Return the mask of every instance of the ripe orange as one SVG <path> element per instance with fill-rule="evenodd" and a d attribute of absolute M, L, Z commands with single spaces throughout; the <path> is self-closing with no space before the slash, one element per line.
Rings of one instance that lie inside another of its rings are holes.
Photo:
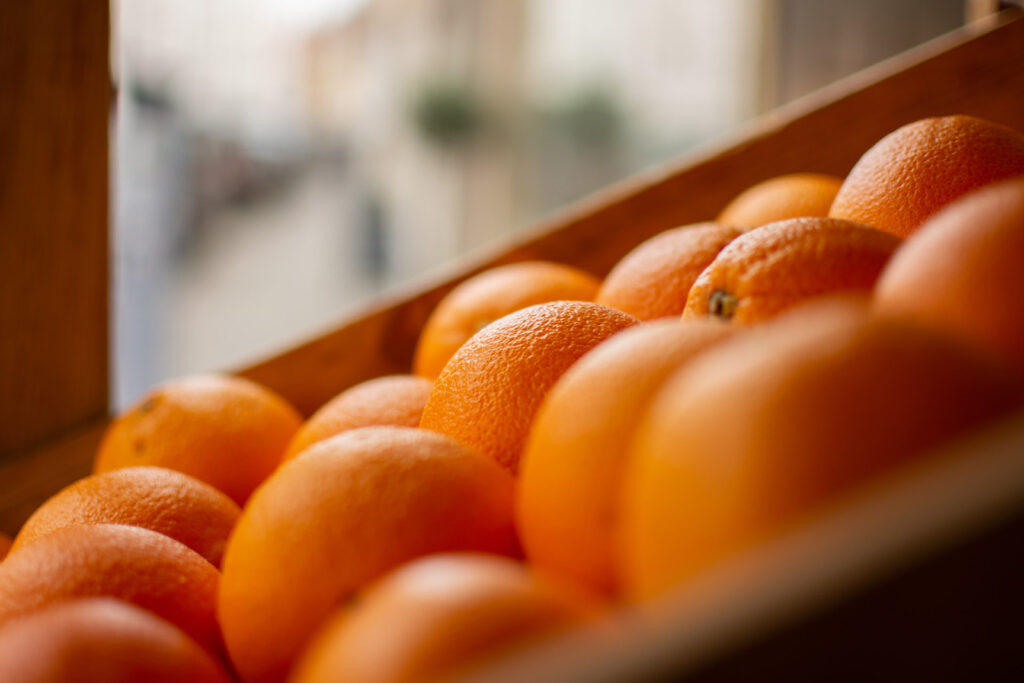
<path fill-rule="evenodd" d="M 502 318 L 478 333 L 458 350 L 437 380 L 424 409 L 421 427 L 448 435 L 484 453 L 515 474 L 530 425 L 543 397 L 560 376 L 582 355 L 605 339 L 637 322 L 633 317 L 611 308 L 592 303 L 562 301 L 537 305 Z"/>
<path fill-rule="evenodd" d="M 997 367 L 970 347 L 904 319 L 869 316 L 866 306 L 831 301 L 814 303 L 707 351 L 668 380 L 655 398 L 636 435 L 623 511 L 624 577 L 627 593 L 636 599 L 656 597 L 724 559 L 769 538 L 886 471 L 901 466 L 1021 405 L 1024 392 Z"/>
<path fill-rule="evenodd" d="M 563 375 L 544 401 L 533 424 L 521 464 L 517 509 L 517 522 L 526 553 L 532 564 L 549 575 L 566 579 L 593 592 L 609 594 L 618 590 L 617 539 L 621 482 L 627 469 L 628 449 L 632 434 L 651 397 L 670 373 L 738 329 L 710 320 L 679 321 L 674 319 L 648 323 L 631 328 L 598 345 Z"/>
<path fill-rule="evenodd" d="M 98 473 L 131 466 L 152 465 L 178 470 L 210 484 L 242 505 L 257 485 L 277 467 L 288 443 L 301 424 L 301 416 L 281 398 L 262 386 L 241 378 L 216 375 L 203 375 L 171 381 L 147 394 L 138 404 L 116 419 L 107 430 L 96 457 L 93 470 Z"/>
<path fill-rule="evenodd" d="M 0 533 L 0 561 L 2 561 L 6 555 L 13 544 L 13 540 L 8 536 L 6 534 Z"/>
<path fill-rule="evenodd" d="M 415 374 L 430 378 L 437 377 L 453 354 L 474 334 L 490 323 L 518 310 L 537 304 L 560 300 L 592 301 L 601 283 L 593 276 L 581 270 L 562 264 L 538 261 L 530 261 L 492 268 L 464 281 L 448 293 L 431 314 L 422 331 L 416 348 L 413 367 Z"/>
<path fill-rule="evenodd" d="M 898 250 L 880 278 L 876 292 L 877 307 L 880 311 L 905 313 L 945 329 L 987 350 L 1015 367 L 1024 379 L 1024 284 L 1021 271 L 1024 254 L 1024 177 L 989 186 L 964 197 L 931 218 Z"/>
<path fill-rule="evenodd" d="M 310 417 L 294 436 L 285 453 L 284 461 L 294 457 L 314 443 L 350 429 L 369 426 L 399 426 L 418 427 L 425 403 L 434 383 L 430 379 L 409 375 L 395 375 L 372 379 L 347 389 L 329 401 Z"/>
<path fill-rule="evenodd" d="M 700 223 L 665 231 L 643 242 L 621 259 L 608 275 L 596 297 L 594 302 L 623 311 L 641 320 L 680 315 L 685 307 L 687 295 L 695 279 L 727 244 L 742 233 L 739 229 L 716 223 Z"/>
<path fill-rule="evenodd" d="M 83 597 L 111 597 L 123 600 L 155 613 L 180 628 L 208 651 L 219 655 L 223 650 L 214 612 L 219 575 L 216 569 L 199 555 L 182 544 L 154 531 L 123 525 L 97 524 L 62 529 L 14 551 L 0 565 L 0 626 L 14 619 L 57 603 Z"/>
<path fill-rule="evenodd" d="M 440 679 L 472 668 L 492 657 L 566 627 L 581 619 L 582 611 L 577 605 L 531 574 L 523 565 L 505 558 L 473 554 L 434 555 L 402 566 L 369 588 L 352 607 L 345 608 L 330 621 L 301 660 L 294 683 L 332 683 L 336 681 L 360 681 L 366 683 L 398 683 Z"/>
<path fill-rule="evenodd" d="M 825 218 L 797 218 L 766 225 L 744 234 L 728 245 L 698 278 L 689 293 L 684 318 L 711 316 L 738 323 L 758 322 L 770 318 L 804 300 L 823 295 L 844 292 L 869 292 L 886 263 L 901 241 L 894 236 L 851 221 Z"/>
<path fill-rule="evenodd" d="M 15 540 L 12 551 L 65 527 L 102 523 L 121 524 L 145 528 L 161 533 L 182 543 L 201 555 L 215 566 L 219 566 L 228 536 L 240 513 L 238 506 L 223 493 L 204 483 L 176 471 L 154 467 L 132 467 L 87 477 L 66 487 L 38 508 L 23 526 Z"/>
<path fill-rule="evenodd" d="M 957 198 L 976 188 L 1016 175 L 1024 174 L 1024 135 L 1012 129 L 970 116 L 958 115 L 924 119 L 904 126 L 886 136 L 865 153 L 850 172 L 838 193 L 830 211 L 829 216 L 863 222 L 903 237 L 910 235 L 930 216 Z"/>
<path fill-rule="evenodd" d="M 224 560 L 218 612 L 228 651 L 239 673 L 249 683 L 281 680 L 321 623 L 358 590 L 387 571 L 411 559 L 434 552 L 468 549 L 510 554 L 516 551 L 513 517 L 513 479 L 492 461 L 447 437 L 411 427 L 368 427 L 348 431 L 313 445 L 302 456 L 284 463 L 252 496 L 230 540 Z"/>
<path fill-rule="evenodd" d="M 0 631 L 0 679 L 6 683 L 43 683 L 64 682 L 85 683 L 226 683 L 230 680 L 219 664 L 176 627 L 146 611 L 123 602 L 106 598 L 76 600 L 54 605 L 10 623 Z"/>
<path fill-rule="evenodd" d="M 829 175 L 811 173 L 799 173 L 775 177 L 752 186 L 735 197 L 722 211 L 716 220 L 720 223 L 747 230 L 771 223 L 792 218 L 828 216 L 829 210 L 844 179 Z"/>

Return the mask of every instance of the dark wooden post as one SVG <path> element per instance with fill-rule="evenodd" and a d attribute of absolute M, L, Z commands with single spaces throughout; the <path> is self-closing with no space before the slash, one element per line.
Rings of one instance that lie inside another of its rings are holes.
<path fill-rule="evenodd" d="M 105 414 L 108 407 L 108 139 L 110 91 L 109 46 L 109 3 L 104 0 L 34 0 L 5 3 L 0 23 L 0 459 L 58 436 Z"/>

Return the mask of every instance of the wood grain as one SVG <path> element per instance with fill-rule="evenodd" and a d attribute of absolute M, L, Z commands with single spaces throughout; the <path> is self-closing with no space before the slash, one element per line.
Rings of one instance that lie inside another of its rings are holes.
<path fill-rule="evenodd" d="M 13 537 L 27 518 L 47 499 L 65 486 L 91 473 L 93 457 L 107 423 L 107 419 L 97 419 L 65 435 L 42 447 L 10 456 L 0 462 L 0 531 Z"/>
<path fill-rule="evenodd" d="M 0 29 L 0 259 L 0 458 L 104 415 L 108 408 L 108 277 L 107 198 L 109 73 L 108 3 L 77 0 L 34 0 L 5 4 Z M 2 479 L 5 494 L 14 482 Z"/>
<path fill-rule="evenodd" d="M 981 20 L 1000 10 L 1000 0 L 965 0 L 965 19 L 969 22 Z"/>
<path fill-rule="evenodd" d="M 639 242 L 670 227 L 713 218 L 730 198 L 753 183 L 783 173 L 813 171 L 845 175 L 861 154 L 879 139 L 899 126 L 923 117 L 959 113 L 972 114 L 1024 130 L 1024 21 L 1000 19 L 957 31 L 838 83 L 775 112 L 738 133 L 734 139 L 596 195 L 533 230 L 520 241 L 470 259 L 432 282 L 419 283 L 312 341 L 241 371 L 244 375 L 276 389 L 307 414 L 349 385 L 381 374 L 408 371 L 417 335 L 430 311 L 448 290 L 466 277 L 492 265 L 536 257 L 569 263 L 601 275 Z"/>

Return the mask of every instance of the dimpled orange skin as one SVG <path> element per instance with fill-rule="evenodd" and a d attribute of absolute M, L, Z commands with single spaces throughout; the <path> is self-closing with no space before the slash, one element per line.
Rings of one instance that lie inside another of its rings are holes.
<path fill-rule="evenodd" d="M 797 217 L 827 217 L 834 199 L 843 182 L 842 178 L 824 174 L 808 173 L 799 173 L 775 177 L 752 186 L 738 195 L 723 209 L 715 221 L 745 230 L 749 230 L 770 223 Z"/>
<path fill-rule="evenodd" d="M 153 465 L 177 470 L 213 485 L 242 506 L 253 489 L 277 467 L 289 442 L 302 423 L 301 416 L 284 400 L 264 387 L 241 378 L 218 375 L 201 375 L 170 381 L 150 392 L 136 405 L 113 421 L 104 436 L 93 467 L 96 473 L 132 466 Z"/>
<path fill-rule="evenodd" d="M 663 232 L 643 242 L 621 259 L 607 276 L 594 302 L 626 312 L 642 321 L 680 315 L 685 307 L 688 292 L 696 278 L 727 244 L 743 232 L 739 229 L 722 224 L 709 222 L 680 227 Z"/>
<path fill-rule="evenodd" d="M 283 680 L 301 651 L 325 619 L 366 584 L 404 562 L 434 552 L 469 550 L 511 554 L 517 550 L 513 519 L 513 479 L 494 462 L 447 437 L 411 427 L 368 427 L 348 431 L 313 445 L 301 456 L 285 463 L 254 493 L 231 537 L 224 560 L 219 605 L 220 622 L 231 659 L 242 678 L 249 683 Z"/>
<path fill-rule="evenodd" d="M 453 437 L 490 457 L 514 474 L 532 421 L 546 393 L 569 367 L 585 353 L 605 339 L 637 322 L 635 318 L 619 311 L 593 303 L 575 302 L 552 302 L 531 307 L 502 318 L 475 335 L 455 354 L 438 379 L 424 409 L 420 427 Z"/>
<path fill-rule="evenodd" d="M 527 556 L 535 568 L 596 594 L 615 595 L 619 589 L 617 532 L 621 483 L 628 468 L 627 457 L 631 437 L 652 396 L 672 372 L 740 328 L 709 320 L 683 321 L 672 319 L 641 324 L 610 338 L 582 357 L 555 385 L 538 411 L 522 460 L 517 501 L 517 523 Z"/>
<path fill-rule="evenodd" d="M 725 247 L 698 278 L 690 291 L 683 317 L 687 319 L 712 315 L 740 324 L 761 322 L 805 300 L 824 295 L 845 292 L 869 292 L 900 240 L 892 235 L 852 221 L 826 218 L 798 218 L 773 223 L 745 233 Z M 724 296 L 730 299 L 732 310 L 717 308 L 715 297 Z"/>
<path fill-rule="evenodd" d="M 368 589 L 353 607 L 342 610 L 330 621 L 303 658 L 292 683 L 332 683 L 336 681 L 360 681 L 364 683 L 392 683 L 434 680 L 481 665 L 490 658 L 580 621 L 584 611 L 537 578 L 525 566 L 505 558 L 476 554 L 443 554 L 420 559 L 395 570 Z"/>
<path fill-rule="evenodd" d="M 415 374 L 430 378 L 436 378 L 454 353 L 473 335 L 488 324 L 511 313 L 533 305 L 559 300 L 592 301 L 601 283 L 593 275 L 567 265 L 541 261 L 530 261 L 491 268 L 461 283 L 445 296 L 429 317 L 421 333 L 415 353 L 413 366 Z"/>
<path fill-rule="evenodd" d="M 0 625 L 53 604 L 77 598 L 96 597 L 116 598 L 150 611 L 180 628 L 211 654 L 220 656 L 223 652 L 215 611 L 219 574 L 209 562 L 182 544 L 154 531 L 123 525 L 98 524 L 61 529 L 13 552 L 0 565 Z"/>
<path fill-rule="evenodd" d="M 228 683 L 229 677 L 214 660 L 180 630 L 149 612 L 120 601 L 107 598 L 91 598 L 58 604 L 17 620 L 0 630 L 0 679 L 6 683 L 53 683 L 57 682 L 92 683 Z"/>
<path fill-rule="evenodd" d="M 411 375 L 392 375 L 369 380 L 349 388 L 330 400 L 308 419 L 294 436 L 285 453 L 284 460 L 289 460 L 314 443 L 347 430 L 369 426 L 397 426 L 418 427 L 425 403 L 433 386 L 432 380 Z"/>
<path fill-rule="evenodd" d="M 902 237 L 910 235 L 930 216 L 957 198 L 981 186 L 1024 173 L 1024 135 L 1012 129 L 970 116 L 957 115 L 924 119 L 904 126 L 883 138 L 864 154 L 847 176 L 829 212 L 829 216 L 864 222 Z"/>
<path fill-rule="evenodd" d="M 904 319 L 871 317 L 865 304 L 829 301 L 811 304 L 712 348 L 669 379 L 658 393 L 637 432 L 632 449 L 632 468 L 624 496 L 622 535 L 625 591 L 634 600 L 652 599 L 677 587 L 703 570 L 786 529 L 874 477 L 906 464 L 1020 406 L 1024 395 L 999 367 L 970 347 Z"/>
<path fill-rule="evenodd" d="M 875 294 L 876 310 L 910 315 L 940 327 L 986 350 L 1015 367 L 1024 380 L 1024 277 L 1021 272 L 1024 253 L 1024 176 L 985 187 L 955 202 L 929 220 L 898 250 L 880 278 Z"/>
<path fill-rule="evenodd" d="M 240 513 L 238 506 L 223 493 L 200 481 L 176 471 L 153 467 L 133 467 L 86 477 L 70 485 L 52 497 L 36 510 L 23 526 L 15 540 L 12 551 L 65 527 L 102 523 L 121 524 L 146 528 L 175 539 L 201 555 L 215 566 L 219 566 L 228 536 Z"/>

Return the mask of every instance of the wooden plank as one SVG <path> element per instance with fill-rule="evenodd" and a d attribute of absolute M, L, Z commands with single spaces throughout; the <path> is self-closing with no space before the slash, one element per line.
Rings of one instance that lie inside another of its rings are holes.
<path fill-rule="evenodd" d="M 94 454 L 107 423 L 107 419 L 98 419 L 41 447 L 10 456 L 0 462 L 0 531 L 13 537 L 27 518 L 48 498 L 65 486 L 90 473 Z"/>
<path fill-rule="evenodd" d="M 844 175 L 867 148 L 894 128 L 922 117 L 959 113 L 971 114 L 1024 129 L 1024 21 L 1004 19 L 969 27 L 940 38 L 780 109 L 739 133 L 734 140 L 598 194 L 545 223 L 514 244 L 495 252 L 476 256 L 430 283 L 419 283 L 319 338 L 240 372 L 275 389 L 307 414 L 346 386 L 381 374 L 408 371 L 417 335 L 431 309 L 452 286 L 473 273 L 496 264 L 531 258 L 542 258 L 573 264 L 602 275 L 635 244 L 667 228 L 713 218 L 730 198 L 753 183 L 784 172 L 815 171 Z"/>
<path fill-rule="evenodd" d="M 956 548 L 948 550 L 798 624 L 776 631 L 685 678 L 692 683 L 723 683 L 755 680 L 785 680 L 791 683 L 846 680 L 931 681 L 1024 681 L 1024 662 L 1019 655 L 1019 616 L 1024 608 L 1024 594 L 1018 581 L 1024 568 L 1024 550 L 1019 542 L 1024 534 L 1024 510 L 1016 518 L 1000 524 Z M 682 681 L 668 666 L 647 681 Z"/>
<path fill-rule="evenodd" d="M 76 0 L 35 0 L 5 4 L 0 27 L 0 234 L 0 423 L 0 457 L 39 442 L 106 413 L 108 406 L 108 276 L 107 197 L 109 74 L 108 3 Z M 0 480 L 5 489 L 16 482 Z"/>
<path fill-rule="evenodd" d="M 985 19 L 990 15 L 999 11 L 1001 4 L 999 0 L 965 0 L 965 21 L 972 22 Z"/>

